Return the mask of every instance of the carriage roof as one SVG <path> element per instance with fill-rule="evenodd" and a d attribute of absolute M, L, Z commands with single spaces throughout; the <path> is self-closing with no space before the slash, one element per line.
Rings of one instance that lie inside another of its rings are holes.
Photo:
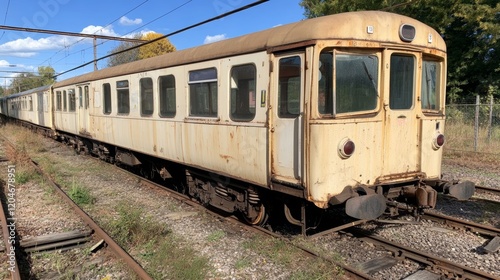
<path fill-rule="evenodd" d="M 149 71 L 157 69 L 220 58 L 233 56 L 261 51 L 271 51 L 278 48 L 301 43 L 305 45 L 312 44 L 317 40 L 351 40 L 372 41 L 390 44 L 402 44 L 399 36 L 399 28 L 403 23 L 413 25 L 417 31 L 411 46 L 418 46 L 446 52 L 446 47 L 444 41 L 434 29 L 414 19 L 401 15 L 377 11 L 361 11 L 330 15 L 301 21 L 234 38 L 170 53 L 92 72 L 55 83 L 54 87 L 60 87 L 75 84 L 79 84 L 101 79 L 134 73 Z M 371 35 L 367 31 L 368 26 L 374 26 L 374 31 Z M 430 44 L 428 40 L 430 35 L 434 38 Z"/>

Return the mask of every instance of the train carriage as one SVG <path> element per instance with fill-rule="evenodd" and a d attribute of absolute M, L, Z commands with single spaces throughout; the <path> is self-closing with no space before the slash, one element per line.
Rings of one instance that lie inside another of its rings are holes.
<path fill-rule="evenodd" d="M 158 175 L 165 179 L 180 170 L 187 175 L 187 191 L 202 202 L 229 212 L 240 211 L 250 223 L 263 223 L 274 200 L 279 197 L 288 220 L 306 229 L 305 210 L 309 203 L 323 210 L 335 205 L 345 205 L 346 213 L 358 219 L 373 219 L 383 214 L 388 200 L 413 200 L 419 208 L 435 207 L 437 190 L 449 192 L 459 199 L 466 199 L 473 193 L 473 186 L 469 183 L 452 186 L 440 180 L 445 121 L 446 45 L 439 34 L 427 25 L 408 17 L 384 12 L 366 12 L 339 14 L 306 20 L 239 37 L 102 70 L 58 82 L 53 85 L 54 125 L 58 132 L 77 143 L 78 149 L 95 154 L 106 160 L 131 166 L 150 176 Z M 293 208 L 300 208 L 302 214 L 298 218 Z"/>
<path fill-rule="evenodd" d="M 2 113 L 7 116 L 23 121 L 26 124 L 31 124 L 35 127 L 43 128 L 48 130 L 52 129 L 52 117 L 50 91 L 51 85 L 43 86 L 18 93 L 4 97 L 3 100 Z"/>

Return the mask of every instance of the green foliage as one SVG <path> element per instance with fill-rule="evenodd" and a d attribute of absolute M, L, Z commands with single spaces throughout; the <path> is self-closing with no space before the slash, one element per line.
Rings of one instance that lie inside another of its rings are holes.
<path fill-rule="evenodd" d="M 81 205 L 89 205 L 94 203 L 95 202 L 95 198 L 93 197 L 88 189 L 74 183 L 73 184 L 69 192 L 69 196 L 76 204 Z"/>
<path fill-rule="evenodd" d="M 15 93 L 51 84 L 55 82 L 56 79 L 54 77 L 55 71 L 52 67 L 48 66 L 39 66 L 38 69 L 38 76 L 34 73 L 22 73 L 16 76 L 13 80 L 11 84 L 11 93 Z"/>
<path fill-rule="evenodd" d="M 500 30 L 500 3 L 495 0 L 422 0 L 418 1 L 362 0 L 343 1 L 339 0 L 302 0 L 300 4 L 305 10 L 305 15 L 309 18 L 350 11 L 363 10 L 383 10 L 406 15 L 424 22 L 438 31 L 446 41 L 448 49 L 448 100 L 453 103 L 477 94 L 484 96 L 491 94 L 498 98 L 500 94 L 499 88 L 500 84 L 500 42 L 499 38 Z"/>
<path fill-rule="evenodd" d="M 156 223 L 149 217 L 143 217 L 143 213 L 141 209 L 137 208 L 131 208 L 127 203 L 123 202 L 117 206 L 118 218 L 111 221 L 108 225 L 110 229 L 111 235 L 121 246 L 128 248 L 140 243 L 146 243 L 153 236 L 161 236 L 167 234 L 168 230 L 163 225 Z"/>
<path fill-rule="evenodd" d="M 180 241 L 171 234 L 160 240 L 148 243 L 145 249 L 148 254 L 142 256 L 145 258 L 149 265 L 148 273 L 155 279 L 164 279 L 166 278 L 176 280 L 187 280 L 206 279 L 206 276 L 210 269 L 210 264 L 209 259 L 200 255 L 199 252 L 192 248 L 185 248 L 181 245 L 182 241 Z M 154 241 L 158 239 L 153 237 Z"/>

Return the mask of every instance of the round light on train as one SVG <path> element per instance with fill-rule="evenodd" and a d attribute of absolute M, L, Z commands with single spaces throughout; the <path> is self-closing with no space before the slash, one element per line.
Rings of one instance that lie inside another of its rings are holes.
<path fill-rule="evenodd" d="M 407 24 L 402 24 L 400 27 L 399 31 L 399 35 L 402 41 L 406 42 L 410 42 L 413 41 L 416 35 L 416 30 L 414 26 Z"/>
<path fill-rule="evenodd" d="M 348 138 L 343 138 L 345 139 L 341 140 L 338 146 L 338 151 L 339 155 L 342 159 L 346 159 L 348 158 L 354 153 L 355 149 L 355 145 L 353 141 Z"/>
<path fill-rule="evenodd" d="M 434 139 L 433 144 L 433 148 L 436 150 L 443 146 L 445 142 L 445 136 L 443 134 L 439 133 Z"/>

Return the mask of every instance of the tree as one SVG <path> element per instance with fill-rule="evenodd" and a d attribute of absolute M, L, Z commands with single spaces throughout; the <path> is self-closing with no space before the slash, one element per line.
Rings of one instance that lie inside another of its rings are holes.
<path fill-rule="evenodd" d="M 153 57 L 164 54 L 176 51 L 176 47 L 166 38 L 160 40 L 153 43 L 147 44 L 139 48 L 139 59 L 143 59 Z M 150 41 L 159 38 L 164 35 L 157 33 L 148 33 L 143 35 L 141 39 Z"/>
<path fill-rule="evenodd" d="M 165 38 L 153 43 L 142 46 L 110 57 L 107 64 L 109 68 L 110 67 L 142 59 L 156 56 L 167 53 L 172 52 L 176 50 L 175 46 L 172 45 L 169 40 Z M 110 54 L 119 52 L 139 45 L 140 43 L 123 42 L 117 47 L 110 51 Z M 133 38 L 137 39 L 148 40 L 153 40 L 164 35 L 157 33 L 148 33 L 144 35 L 137 35 Z"/>
<path fill-rule="evenodd" d="M 55 71 L 52 67 L 48 66 L 39 66 L 38 69 L 38 76 L 33 73 L 23 73 L 19 74 L 13 79 L 11 83 L 12 93 L 20 92 L 54 83 L 56 79 L 54 77 Z"/>
<path fill-rule="evenodd" d="M 402 0 L 398 1 L 382 0 L 353 0 L 349 1 L 337 0 L 303 0 L 300 4 L 305 10 L 305 15 L 309 18 L 336 13 L 359 10 L 384 10 L 409 16 L 424 22 L 438 31 L 446 41 L 448 50 L 448 99 L 452 102 L 478 94 L 483 95 L 494 94 L 500 97 L 500 92 L 496 89 L 500 88 L 500 42 L 499 38 L 500 32 L 500 3 L 496 0 L 428 0 L 412 1 Z"/>
<path fill-rule="evenodd" d="M 138 48 L 137 48 L 111 56 L 108 60 L 107 66 L 109 67 L 116 66 L 122 64 L 128 63 L 134 61 L 139 60 L 139 52 Z M 115 48 L 110 51 L 109 54 L 116 53 L 120 52 L 133 47 L 139 45 L 139 43 L 127 42 L 122 42 Z M 140 39 L 141 35 L 139 34 L 135 36 L 134 35 L 134 39 Z"/>

